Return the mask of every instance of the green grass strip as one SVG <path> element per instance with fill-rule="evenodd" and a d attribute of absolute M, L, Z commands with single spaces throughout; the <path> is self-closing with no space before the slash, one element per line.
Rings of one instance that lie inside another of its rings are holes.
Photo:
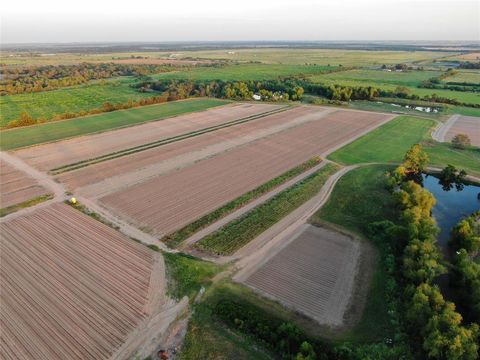
<path fill-rule="evenodd" d="M 334 173 L 339 170 L 339 166 L 335 164 L 327 164 L 326 166 L 308 177 L 282 192 L 263 204 L 259 206 L 198 242 L 195 246 L 200 250 L 221 255 L 230 255 L 242 247 L 290 213 L 317 194 L 330 176 Z"/>
<path fill-rule="evenodd" d="M 50 142 L 90 134 L 141 124 L 146 122 L 155 121 L 192 112 L 205 110 L 210 108 L 227 104 L 228 102 L 222 100 L 210 99 L 193 99 L 139 107 L 126 110 L 121 110 L 95 115 L 67 120 L 57 121 L 26 127 L 2 131 L 0 146 L 1 150 L 8 150 Z"/>
<path fill-rule="evenodd" d="M 11 213 L 13 213 L 24 208 L 27 208 L 38 204 L 45 201 L 49 200 L 53 198 L 53 194 L 49 194 L 45 195 L 42 195 L 26 201 L 24 202 L 0 209 L 0 217 L 3 217 Z"/>
<path fill-rule="evenodd" d="M 263 117 L 287 110 L 289 106 L 283 108 L 271 110 L 264 113 L 253 115 L 248 117 L 235 120 L 221 124 L 191 132 L 163 139 L 153 142 L 140 145 L 130 148 L 107 154 L 97 157 L 80 161 L 78 162 L 65 165 L 50 170 L 51 173 L 55 175 L 66 172 L 71 171 L 91 165 L 136 153 L 172 143 L 177 141 L 184 140 L 189 138 L 240 124 L 262 118 Z"/>
<path fill-rule="evenodd" d="M 257 198 L 289 180 L 321 163 L 321 158 L 315 157 L 273 179 L 246 193 L 210 213 L 191 223 L 179 230 L 166 236 L 161 240 L 171 247 L 176 247 L 193 234 L 204 228 L 223 217 L 242 207 Z"/>

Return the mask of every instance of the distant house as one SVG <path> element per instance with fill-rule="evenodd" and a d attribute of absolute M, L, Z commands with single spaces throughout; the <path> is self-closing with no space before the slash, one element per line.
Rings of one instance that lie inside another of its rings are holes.
<path fill-rule="evenodd" d="M 261 100 L 261 96 L 257 94 L 255 94 L 251 97 L 253 97 L 253 99 L 257 101 Z"/>

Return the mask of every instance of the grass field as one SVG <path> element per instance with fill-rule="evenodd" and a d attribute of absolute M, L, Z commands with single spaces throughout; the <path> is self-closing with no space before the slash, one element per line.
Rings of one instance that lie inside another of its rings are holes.
<path fill-rule="evenodd" d="M 453 148 L 450 144 L 433 141 L 430 136 L 430 131 L 436 123 L 432 120 L 408 116 L 401 116 L 378 128 L 366 135 L 331 154 L 328 159 L 344 164 L 350 164 L 374 162 L 389 162 L 396 163 L 401 162 L 406 151 L 415 143 L 421 143 L 429 156 L 431 165 L 442 167 L 451 164 L 464 169 L 469 173 L 473 175 L 480 175 L 480 149 L 474 149 L 458 150 Z"/>
<path fill-rule="evenodd" d="M 353 170 L 342 177 L 336 185 L 327 203 L 312 217 L 311 222 L 316 223 L 321 223 L 325 221 L 335 224 L 361 235 L 365 236 L 366 227 L 369 223 L 385 219 L 395 219 L 396 215 L 394 201 L 383 185 L 383 172 L 393 169 L 391 167 L 379 165 L 358 168 Z M 342 337 L 343 341 L 362 342 L 380 340 L 392 334 L 386 303 L 386 275 L 381 267 L 377 267 L 373 277 L 366 304 L 361 320 L 353 329 Z"/>
<path fill-rule="evenodd" d="M 230 65 L 218 68 L 214 67 L 193 68 L 183 71 L 163 73 L 150 76 L 155 79 L 165 79 L 170 80 L 174 79 L 207 80 L 242 81 L 251 80 L 269 80 L 283 77 L 303 74 L 308 75 L 320 74 L 326 71 L 338 69 L 336 67 L 330 66 L 298 65 L 268 64 L 240 64 L 236 65 Z"/>
<path fill-rule="evenodd" d="M 476 84 L 480 84 L 480 71 L 478 70 L 456 70 L 456 74 L 447 78 L 442 81 L 447 82 L 456 82 Z"/>
<path fill-rule="evenodd" d="M 155 95 L 151 93 L 141 93 L 129 86 L 134 79 L 125 77 L 120 80 L 119 79 L 106 81 L 95 81 L 85 85 L 37 93 L 30 93 L 10 95 L 0 97 L 0 106 L 2 110 L 0 113 L 0 126 L 4 126 L 10 121 L 18 118 L 23 111 L 27 112 L 35 119 L 39 118 L 50 119 L 57 114 L 62 114 L 68 112 L 76 112 L 92 110 L 101 107 L 105 102 L 116 103 L 126 103 L 129 99 L 137 100 Z"/>
<path fill-rule="evenodd" d="M 191 99 L 193 100 L 180 101 L 111 112 L 68 120 L 53 122 L 27 127 L 8 130 L 2 132 L 0 148 L 3 150 L 8 150 L 43 143 L 83 135 L 139 124 L 149 121 L 158 120 L 191 112 L 204 110 L 212 107 L 226 104 L 226 101 L 211 99 Z"/>
<path fill-rule="evenodd" d="M 410 63 L 416 61 L 422 61 L 435 59 L 450 55 L 454 55 L 457 53 L 445 53 L 421 51 L 373 51 L 351 50 L 325 49 L 240 49 L 238 50 L 221 50 L 184 52 L 176 53 L 180 58 L 185 57 L 212 59 L 223 59 L 237 61 L 258 61 L 268 63 L 297 64 L 313 63 L 319 65 L 324 65 L 363 66 L 404 63 Z"/>
<path fill-rule="evenodd" d="M 329 155 L 331 160 L 344 164 L 352 164 L 370 162 L 398 162 L 402 161 L 404 154 L 413 144 L 421 142 L 424 137 L 436 123 L 432 120 L 408 116 L 401 116 L 385 124 L 362 137 Z"/>
<path fill-rule="evenodd" d="M 439 72 L 431 71 L 415 71 L 402 73 L 390 72 L 386 72 L 378 70 L 351 70 L 327 74 L 314 75 L 310 77 L 312 81 L 329 85 L 360 86 L 373 86 L 384 90 L 393 91 L 399 86 L 406 86 L 410 91 L 410 93 L 423 97 L 435 94 L 440 97 L 455 99 L 462 102 L 470 104 L 480 104 L 480 93 L 454 91 L 442 89 L 437 89 L 417 88 L 416 86 L 422 81 L 439 74 Z"/>
<path fill-rule="evenodd" d="M 315 80 L 338 81 L 343 81 L 364 82 L 366 86 L 374 82 L 377 86 L 382 85 L 407 86 L 414 87 L 418 86 L 423 81 L 440 75 L 443 73 L 439 71 L 416 71 L 394 72 L 396 71 L 389 72 L 381 70 L 356 69 L 347 71 L 322 75 L 314 78 Z"/>
<path fill-rule="evenodd" d="M 327 164 L 325 167 L 303 180 L 250 211 L 238 219 L 234 220 L 220 229 L 200 240 L 195 246 L 200 249 L 207 252 L 224 255 L 230 255 L 248 243 L 261 233 L 276 223 L 288 214 L 297 208 L 317 193 L 329 177 L 338 170 L 338 166 L 333 164 Z"/>

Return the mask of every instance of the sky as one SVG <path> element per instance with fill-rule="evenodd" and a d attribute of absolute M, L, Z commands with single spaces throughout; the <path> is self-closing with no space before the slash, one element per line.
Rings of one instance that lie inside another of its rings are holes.
<path fill-rule="evenodd" d="M 225 0 L 183 0 L 179 1 L 145 0 L 128 1 L 120 0 L 7 0 L 2 3 L 0 10 L 0 42 L 5 43 L 121 42 L 138 41 L 155 42 L 174 41 L 205 41 L 300 40 L 317 41 L 362 40 L 476 40 L 480 40 L 480 0 L 250 0 L 229 1 Z"/>

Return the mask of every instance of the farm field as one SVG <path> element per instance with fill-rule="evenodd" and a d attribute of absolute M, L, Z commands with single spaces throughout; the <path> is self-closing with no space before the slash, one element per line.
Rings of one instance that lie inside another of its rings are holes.
<path fill-rule="evenodd" d="M 60 174 L 57 179 L 66 184 L 69 188 L 76 189 L 80 192 L 96 197 L 102 194 L 115 192 L 132 184 L 141 182 L 150 177 L 158 176 L 192 164 L 197 161 L 207 158 L 280 132 L 309 121 L 315 121 L 324 116 L 328 116 L 331 110 L 317 108 L 313 111 L 308 107 L 296 107 L 288 111 L 266 116 L 257 120 L 230 127 L 172 143 L 156 148 L 144 151 L 127 156 L 100 163 L 73 171 Z M 88 189 L 78 189 L 88 185 Z"/>
<path fill-rule="evenodd" d="M 404 86 L 415 87 L 421 84 L 421 82 L 440 75 L 443 73 L 439 71 L 404 71 L 400 72 L 392 71 L 361 69 L 350 70 L 341 72 L 321 75 L 313 77 L 314 80 L 319 81 L 325 80 L 330 82 L 345 81 L 364 82 L 366 86 L 376 84 L 376 86 L 385 85 Z"/>
<path fill-rule="evenodd" d="M 0 309 L 0 318 L 2 325 L 1 347 L 5 358 L 80 359 L 107 359 L 124 342 L 142 320 L 152 311 L 154 306 L 152 293 L 162 289 L 150 289 L 154 277 L 161 277 L 154 252 L 136 243 L 112 229 L 65 204 L 58 203 L 48 207 L 36 210 L 31 214 L 0 224 L 2 235 L 1 243 L 2 305 Z"/>
<path fill-rule="evenodd" d="M 0 209 L 7 208 L 47 194 L 48 192 L 45 188 L 39 185 L 37 181 L 26 174 L 10 165 L 3 160 L 0 160 Z"/>
<path fill-rule="evenodd" d="M 329 155 L 329 159 L 344 164 L 352 164 L 366 162 L 398 162 L 402 161 L 404 154 L 413 144 L 421 142 L 436 123 L 432 120 L 406 116 L 401 116 L 382 126 L 374 130 L 368 134 Z"/>
<path fill-rule="evenodd" d="M 310 225 L 304 225 L 293 237 L 292 241 L 247 277 L 243 282 L 262 294 L 277 300 L 285 305 L 310 317 L 322 324 L 333 326 L 343 326 L 343 318 L 349 303 L 357 270 L 357 264 L 360 251 L 359 242 L 337 232 Z"/>
<path fill-rule="evenodd" d="M 33 145 L 96 133 L 139 124 L 151 121 L 164 119 L 169 117 L 181 115 L 190 112 L 205 110 L 209 108 L 226 104 L 224 100 L 208 99 L 194 99 L 190 100 L 180 101 L 123 110 L 83 117 L 20 128 L 3 131 L 0 146 L 2 150 L 10 150 Z"/>
<path fill-rule="evenodd" d="M 435 124 L 433 120 L 408 116 L 401 116 L 384 125 L 329 155 L 329 159 L 344 164 L 352 164 L 374 162 L 385 162 L 398 163 L 402 161 L 405 152 L 413 145 L 417 143 L 421 144 L 429 156 L 431 165 L 444 168 L 448 163 L 463 169 L 473 175 L 480 175 L 480 151 L 477 149 L 471 149 L 459 150 L 455 149 L 449 144 L 433 141 L 430 134 Z"/>
<path fill-rule="evenodd" d="M 304 74 L 309 75 L 321 74 L 321 73 L 338 69 L 337 67 L 333 66 L 296 65 L 274 64 L 234 64 L 220 67 L 203 67 L 193 68 L 183 71 L 175 71 L 167 73 L 156 74 L 151 76 L 153 79 L 164 80 L 189 79 L 190 80 L 221 80 L 228 81 L 267 80 L 277 79 L 280 77 L 284 77 Z"/>
<path fill-rule="evenodd" d="M 445 141 L 450 141 L 455 135 L 460 134 L 466 134 L 470 138 L 472 146 L 480 147 L 480 117 L 459 116 L 457 119 L 448 130 L 445 137 Z"/>
<path fill-rule="evenodd" d="M 49 170 L 59 167 L 127 149 L 141 145 L 218 125 L 231 121 L 257 115 L 281 108 L 281 106 L 262 104 L 229 104 L 224 102 L 202 103 L 198 104 L 225 105 L 211 108 L 207 107 L 202 111 L 184 114 L 158 121 L 154 121 L 130 127 L 65 140 L 27 148 L 15 151 L 15 155 L 21 158 L 32 166 L 42 170 Z M 162 114 L 161 104 L 159 108 L 152 109 Z M 176 103 L 169 103 L 165 105 L 172 105 Z M 181 109 L 182 102 L 178 103 Z"/>
<path fill-rule="evenodd" d="M 455 91 L 443 89 L 437 89 L 417 88 L 416 85 L 405 85 L 408 84 L 416 84 L 421 78 L 425 77 L 430 78 L 429 74 L 435 74 L 436 72 L 425 71 L 421 76 L 420 72 L 410 73 L 406 72 L 403 76 L 395 72 L 385 72 L 378 70 L 350 70 L 348 71 L 311 76 L 310 79 L 315 82 L 331 85 L 358 86 L 373 86 L 385 90 L 393 91 L 399 86 L 405 86 L 409 89 L 411 93 L 423 97 L 435 94 L 440 97 L 455 99 L 462 102 L 470 104 L 480 104 L 480 93 Z M 375 75 L 367 75 L 372 71 Z M 368 76 L 373 76 L 370 80 Z"/>
<path fill-rule="evenodd" d="M 390 119 L 388 115 L 349 111 L 338 111 L 333 114 L 257 141 L 168 174 L 153 179 L 120 192 L 99 199 L 104 205 L 156 235 L 165 235 L 192 222 L 198 218 L 290 169 L 347 141 L 353 140 L 363 131 L 367 131 Z M 319 111 L 313 106 L 311 111 Z M 155 204 L 162 204 L 161 208 Z M 284 116 L 289 116 L 287 111 Z"/>
<path fill-rule="evenodd" d="M 134 101 L 150 97 L 155 94 L 147 93 L 142 93 L 135 89 L 128 86 L 132 83 L 133 79 L 125 77 L 116 80 L 94 81 L 88 84 L 72 87 L 37 93 L 29 93 L 9 95 L 0 97 L 0 106 L 2 109 L 0 116 L 0 127 L 6 126 L 8 122 L 19 118 L 21 113 L 25 111 L 35 119 L 41 118 L 49 120 L 57 114 L 62 114 L 68 112 L 75 112 L 86 111 L 99 108 L 106 102 L 114 104 L 127 102 L 130 99 Z"/>
<path fill-rule="evenodd" d="M 297 65 L 307 63 L 321 65 L 323 66 L 328 65 L 337 66 L 341 64 L 344 66 L 367 66 L 387 64 L 407 63 L 431 60 L 447 56 L 456 55 L 456 53 L 419 51 L 374 51 L 352 50 L 326 49 L 240 49 L 230 50 L 227 49 L 223 50 L 181 52 L 175 54 L 178 58 L 223 59 L 234 61 L 258 61 L 266 63 L 293 64 Z"/>
<path fill-rule="evenodd" d="M 463 83 L 476 84 L 480 84 L 480 71 L 478 70 L 458 70 L 457 68 L 455 75 L 447 77 L 447 78 L 442 81 L 445 82 L 456 82 Z"/>

